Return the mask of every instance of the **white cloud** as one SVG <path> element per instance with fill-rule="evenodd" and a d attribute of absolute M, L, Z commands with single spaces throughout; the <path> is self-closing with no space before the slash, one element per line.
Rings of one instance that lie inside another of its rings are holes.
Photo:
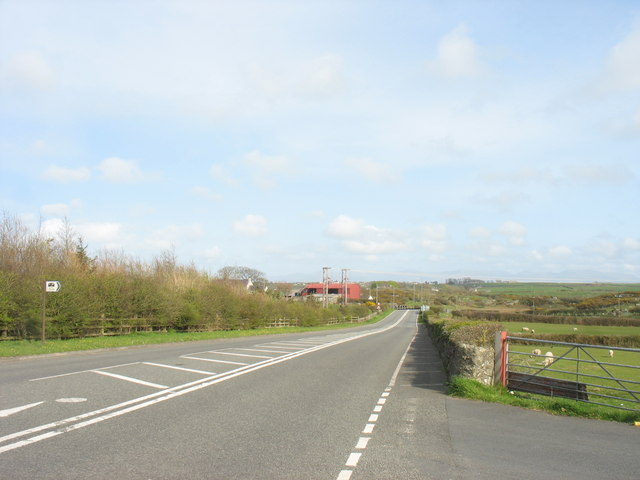
<path fill-rule="evenodd" d="M 201 186 L 196 186 L 191 189 L 191 193 L 197 196 L 206 200 L 213 201 L 220 201 L 224 198 L 221 194 L 211 191 L 209 188 Z"/>
<path fill-rule="evenodd" d="M 252 237 L 256 237 L 261 236 L 267 233 L 267 221 L 263 216 L 250 214 L 244 217 L 244 218 L 233 223 L 233 227 L 234 231 L 245 236 Z"/>
<path fill-rule="evenodd" d="M 500 226 L 499 231 L 502 235 L 506 236 L 511 244 L 515 246 L 524 245 L 527 232 L 527 230 L 525 226 L 516 222 L 511 221 L 507 221 Z"/>
<path fill-rule="evenodd" d="M 401 179 L 398 164 L 391 165 L 380 162 L 377 162 L 367 158 L 347 158 L 344 163 L 359 175 L 374 182 L 381 183 L 398 183 Z"/>
<path fill-rule="evenodd" d="M 420 245 L 427 250 L 436 253 L 442 253 L 446 251 L 448 247 L 447 236 L 447 229 L 445 225 L 441 224 L 437 224 L 433 225 L 426 225 L 421 228 L 421 234 Z"/>
<path fill-rule="evenodd" d="M 329 224 L 327 228 L 327 234 L 333 237 L 342 239 L 342 244 L 349 252 L 368 255 L 377 255 L 387 253 L 393 253 L 403 251 L 408 249 L 408 244 L 403 240 L 399 234 L 367 224 L 364 220 L 358 219 L 354 219 L 345 215 L 340 215 Z"/>
<path fill-rule="evenodd" d="M 480 61 L 478 49 L 475 43 L 469 36 L 467 27 L 464 25 L 460 25 L 453 30 L 442 37 L 438 43 L 437 58 L 431 65 L 432 70 L 446 77 L 452 78 L 463 77 L 475 77 L 483 73 L 485 69 Z"/>
<path fill-rule="evenodd" d="M 88 181 L 91 177 L 91 173 L 89 169 L 85 167 L 80 167 L 75 169 L 56 166 L 52 165 L 46 169 L 43 175 L 44 178 L 63 183 Z"/>
<path fill-rule="evenodd" d="M 625 238 L 623 242 L 623 246 L 628 249 L 633 250 L 640 250 L 640 240 L 632 238 Z"/>
<path fill-rule="evenodd" d="M 301 84 L 303 91 L 313 94 L 331 94 L 341 89 L 344 84 L 344 80 L 342 72 L 343 62 L 341 56 L 329 53 L 314 59 L 306 65 Z"/>
<path fill-rule="evenodd" d="M 367 228 L 372 229 L 375 227 L 368 227 L 364 221 L 359 219 L 354 219 L 345 215 L 340 215 L 329 224 L 327 231 L 329 235 L 342 238 L 352 238 L 360 236 L 365 232 Z"/>
<path fill-rule="evenodd" d="M 231 186 L 235 186 L 239 183 L 237 179 L 230 174 L 227 167 L 224 164 L 216 163 L 211 166 L 209 171 L 211 176 L 216 180 Z"/>
<path fill-rule="evenodd" d="M 371 255 L 378 255 L 388 253 L 394 253 L 406 250 L 406 245 L 404 242 L 387 239 L 370 239 L 366 240 L 347 240 L 343 242 L 343 244 L 347 250 L 353 253 Z"/>
<path fill-rule="evenodd" d="M 566 257 L 572 255 L 573 252 L 571 248 L 567 246 L 559 245 L 555 246 L 548 249 L 548 254 L 553 257 Z"/>
<path fill-rule="evenodd" d="M 0 83 L 8 85 L 12 87 L 30 88 L 40 90 L 48 89 L 53 85 L 54 77 L 52 70 L 42 54 L 34 51 L 17 53 L 9 62 L 7 67 L 0 72 Z"/>
<path fill-rule="evenodd" d="M 222 249 L 218 246 L 214 246 L 204 251 L 204 256 L 208 259 L 214 259 L 220 257 L 222 253 Z"/>
<path fill-rule="evenodd" d="M 43 215 L 47 216 L 64 217 L 69 215 L 70 211 L 69 205 L 61 203 L 57 204 L 53 204 L 43 205 L 40 210 Z"/>
<path fill-rule="evenodd" d="M 257 169 L 265 173 L 283 173 L 288 171 L 290 167 L 290 164 L 288 160 L 285 156 L 263 155 L 258 149 L 245 154 L 243 161 L 245 165 L 251 169 Z"/>
<path fill-rule="evenodd" d="M 613 47 L 610 52 L 607 61 L 607 83 L 610 88 L 626 90 L 635 89 L 640 89 L 640 28 L 632 31 L 620 42 Z"/>
<path fill-rule="evenodd" d="M 101 162 L 98 168 L 102 173 L 103 178 L 111 182 L 135 183 L 145 180 L 145 176 L 135 161 L 122 159 L 118 157 L 110 157 Z"/>
<path fill-rule="evenodd" d="M 491 234 L 490 230 L 484 227 L 474 227 L 470 232 L 471 236 L 475 238 L 482 239 L 488 238 L 492 235 Z"/>

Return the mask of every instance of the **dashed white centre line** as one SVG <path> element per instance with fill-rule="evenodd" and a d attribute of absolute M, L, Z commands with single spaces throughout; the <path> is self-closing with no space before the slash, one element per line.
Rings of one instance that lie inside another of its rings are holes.
<path fill-rule="evenodd" d="M 377 413 L 380 413 L 382 410 L 383 406 L 381 405 L 377 405 L 375 406 L 373 411 Z"/>
<path fill-rule="evenodd" d="M 362 433 L 369 434 L 373 433 L 373 430 L 375 426 L 375 424 L 372 424 L 368 423 L 363 430 Z"/>
<path fill-rule="evenodd" d="M 358 449 L 364 449 L 366 448 L 371 437 L 360 437 L 357 443 L 355 448 Z"/>
<path fill-rule="evenodd" d="M 339 475 L 338 474 L 337 480 L 350 480 L 352 473 L 352 471 L 350 470 L 342 470 Z"/>
<path fill-rule="evenodd" d="M 356 467 L 362 454 L 363 453 L 356 452 L 352 453 L 351 453 L 345 465 L 348 467 Z"/>
<path fill-rule="evenodd" d="M 371 414 L 369 418 L 368 422 L 377 422 L 378 420 L 379 415 L 377 414 Z"/>

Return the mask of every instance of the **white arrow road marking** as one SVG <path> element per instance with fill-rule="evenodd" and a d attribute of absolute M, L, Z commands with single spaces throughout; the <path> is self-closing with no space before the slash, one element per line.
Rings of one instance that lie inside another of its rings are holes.
<path fill-rule="evenodd" d="M 22 406 L 4 410 L 0 411 L 0 417 L 7 417 L 16 413 L 26 410 L 44 403 L 44 401 L 34 403 Z"/>

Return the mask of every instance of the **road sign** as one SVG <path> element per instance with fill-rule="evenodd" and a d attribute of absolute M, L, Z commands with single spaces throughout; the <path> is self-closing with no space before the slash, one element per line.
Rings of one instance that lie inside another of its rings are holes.
<path fill-rule="evenodd" d="M 59 291 L 61 287 L 61 283 L 58 281 L 46 281 L 45 284 L 45 291 L 48 292 L 57 292 Z"/>

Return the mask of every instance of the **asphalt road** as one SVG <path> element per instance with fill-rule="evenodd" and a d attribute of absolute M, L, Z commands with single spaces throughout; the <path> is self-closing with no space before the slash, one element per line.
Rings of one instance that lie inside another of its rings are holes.
<path fill-rule="evenodd" d="M 0 361 L 0 479 L 339 479 L 538 479 L 561 478 L 628 479 L 639 477 L 640 428 L 606 422 L 556 417 L 536 412 L 445 397 L 443 367 L 424 330 L 416 325 L 416 312 L 395 312 L 379 324 L 338 331 L 280 335 Z"/>

